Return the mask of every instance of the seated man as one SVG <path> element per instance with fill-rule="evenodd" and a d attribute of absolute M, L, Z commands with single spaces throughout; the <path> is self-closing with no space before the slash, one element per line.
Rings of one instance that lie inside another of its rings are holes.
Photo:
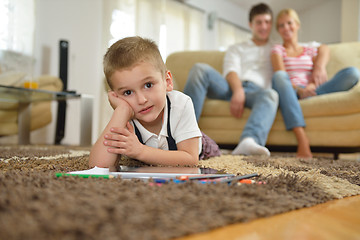
<path fill-rule="evenodd" d="M 278 94 L 271 88 L 272 68 L 270 58 L 270 54 L 272 45 L 269 41 L 269 37 L 272 25 L 272 10 L 265 4 L 258 4 L 251 9 L 249 16 L 249 25 L 252 31 L 252 39 L 245 42 L 236 44 L 230 47 L 226 53 L 224 60 L 224 77 L 210 66 L 202 63 L 196 64 L 190 71 L 187 82 L 184 89 L 184 93 L 190 96 L 194 104 L 197 120 L 199 120 L 203 106 L 206 97 L 210 98 L 230 101 L 230 110 L 232 115 L 237 118 L 241 117 L 245 107 L 252 109 L 251 114 L 242 133 L 239 143 L 232 153 L 235 155 L 241 154 L 248 155 L 261 155 L 270 156 L 270 152 L 265 146 L 266 141 L 274 120 L 278 107 Z"/>

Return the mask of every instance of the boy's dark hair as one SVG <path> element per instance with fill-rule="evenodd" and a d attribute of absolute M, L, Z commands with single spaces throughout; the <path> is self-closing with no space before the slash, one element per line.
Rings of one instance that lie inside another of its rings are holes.
<path fill-rule="evenodd" d="M 249 22 L 252 22 L 253 18 L 257 15 L 264 14 L 269 14 L 273 19 L 273 14 L 271 9 L 267 4 L 261 3 L 260 4 L 254 5 L 251 9 L 249 15 Z"/>
<path fill-rule="evenodd" d="M 149 39 L 142 38 L 138 36 L 133 37 L 129 37 L 121 39 L 114 43 L 107 51 L 104 57 L 103 63 L 104 73 L 109 86 L 112 88 L 112 85 L 110 79 L 114 72 L 118 70 L 122 70 L 133 67 L 135 65 L 142 62 L 148 62 L 152 64 L 156 70 L 158 70 L 165 77 L 166 68 L 163 60 L 159 51 L 158 47 L 155 42 Z"/>

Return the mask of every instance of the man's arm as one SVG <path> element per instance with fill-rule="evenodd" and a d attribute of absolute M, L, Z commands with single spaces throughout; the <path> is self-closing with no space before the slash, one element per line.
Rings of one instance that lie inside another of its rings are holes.
<path fill-rule="evenodd" d="M 226 75 L 226 79 L 232 91 L 232 95 L 230 103 L 230 111 L 233 116 L 237 118 L 241 117 L 243 113 L 245 104 L 245 94 L 244 90 L 242 86 L 242 83 L 238 76 L 236 72 L 230 72 Z"/>
<path fill-rule="evenodd" d="M 322 84 L 328 80 L 327 72 L 326 71 L 326 67 L 330 58 L 330 51 L 327 45 L 321 45 L 318 49 L 318 54 L 314 59 L 313 61 L 314 63 L 312 75 L 312 81 L 316 86 L 317 87 Z"/>
<path fill-rule="evenodd" d="M 230 103 L 230 111 L 233 116 L 237 118 L 241 117 L 243 113 L 245 104 L 245 94 L 242 86 L 242 82 L 239 77 L 242 70 L 241 68 L 242 56 L 244 55 L 242 47 L 238 45 L 232 45 L 227 51 L 224 58 L 223 69 L 225 78 L 229 85 L 232 91 L 232 95 Z"/>

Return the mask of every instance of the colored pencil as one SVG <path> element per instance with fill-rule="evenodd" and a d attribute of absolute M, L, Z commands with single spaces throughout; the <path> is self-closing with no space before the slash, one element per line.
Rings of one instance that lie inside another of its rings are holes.
<path fill-rule="evenodd" d="M 83 178 L 106 178 L 104 179 L 114 178 L 114 176 L 112 175 L 107 175 L 91 174 L 77 174 L 61 173 L 56 173 L 55 176 L 58 177 L 69 176 L 73 176 Z"/>

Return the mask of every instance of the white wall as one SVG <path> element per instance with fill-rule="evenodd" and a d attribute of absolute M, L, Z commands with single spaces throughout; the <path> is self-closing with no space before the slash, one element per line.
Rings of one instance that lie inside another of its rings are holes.
<path fill-rule="evenodd" d="M 337 0 L 327 0 L 321 4 L 315 5 L 310 9 L 302 11 L 297 11 L 301 22 L 301 28 L 299 34 L 299 41 L 302 42 L 316 41 L 327 44 L 341 41 L 341 1 Z M 272 39 L 277 42 L 281 42 L 281 39 L 276 30 L 275 25 L 275 20 L 278 13 L 282 8 L 281 9 L 274 9 L 274 23 L 273 30 L 271 36 Z M 283 8 L 292 7 L 290 3 L 290 6 L 284 6 Z"/>
<path fill-rule="evenodd" d="M 83 93 L 93 95 L 97 100 L 99 94 L 98 90 L 101 82 L 102 70 L 101 66 L 102 62 L 101 44 L 102 20 L 102 0 L 37 0 L 36 13 L 35 44 L 35 56 L 37 60 L 35 71 L 35 75 L 46 74 L 59 76 L 59 40 L 64 39 L 69 41 L 69 51 L 68 90 L 75 90 L 79 93 Z M 67 104 L 67 112 L 65 136 L 61 144 L 79 144 L 80 132 L 80 121 L 79 117 L 80 109 L 80 100 L 69 100 Z M 52 124 L 46 128 L 47 135 L 46 140 L 47 143 L 53 143 L 56 119 L 55 114 Z M 97 120 L 95 111 L 93 121 L 94 130 L 96 133 Z M 98 109 L 98 101 L 95 101 L 94 109 Z M 57 108 L 53 108 L 54 114 Z"/>
<path fill-rule="evenodd" d="M 307 42 L 316 40 L 317 41 L 329 44 L 339 42 L 341 41 L 341 1 L 335 0 L 329 0 L 322 4 L 318 5 L 311 9 L 303 12 L 299 13 L 302 26 L 300 32 L 299 41 Z"/>

